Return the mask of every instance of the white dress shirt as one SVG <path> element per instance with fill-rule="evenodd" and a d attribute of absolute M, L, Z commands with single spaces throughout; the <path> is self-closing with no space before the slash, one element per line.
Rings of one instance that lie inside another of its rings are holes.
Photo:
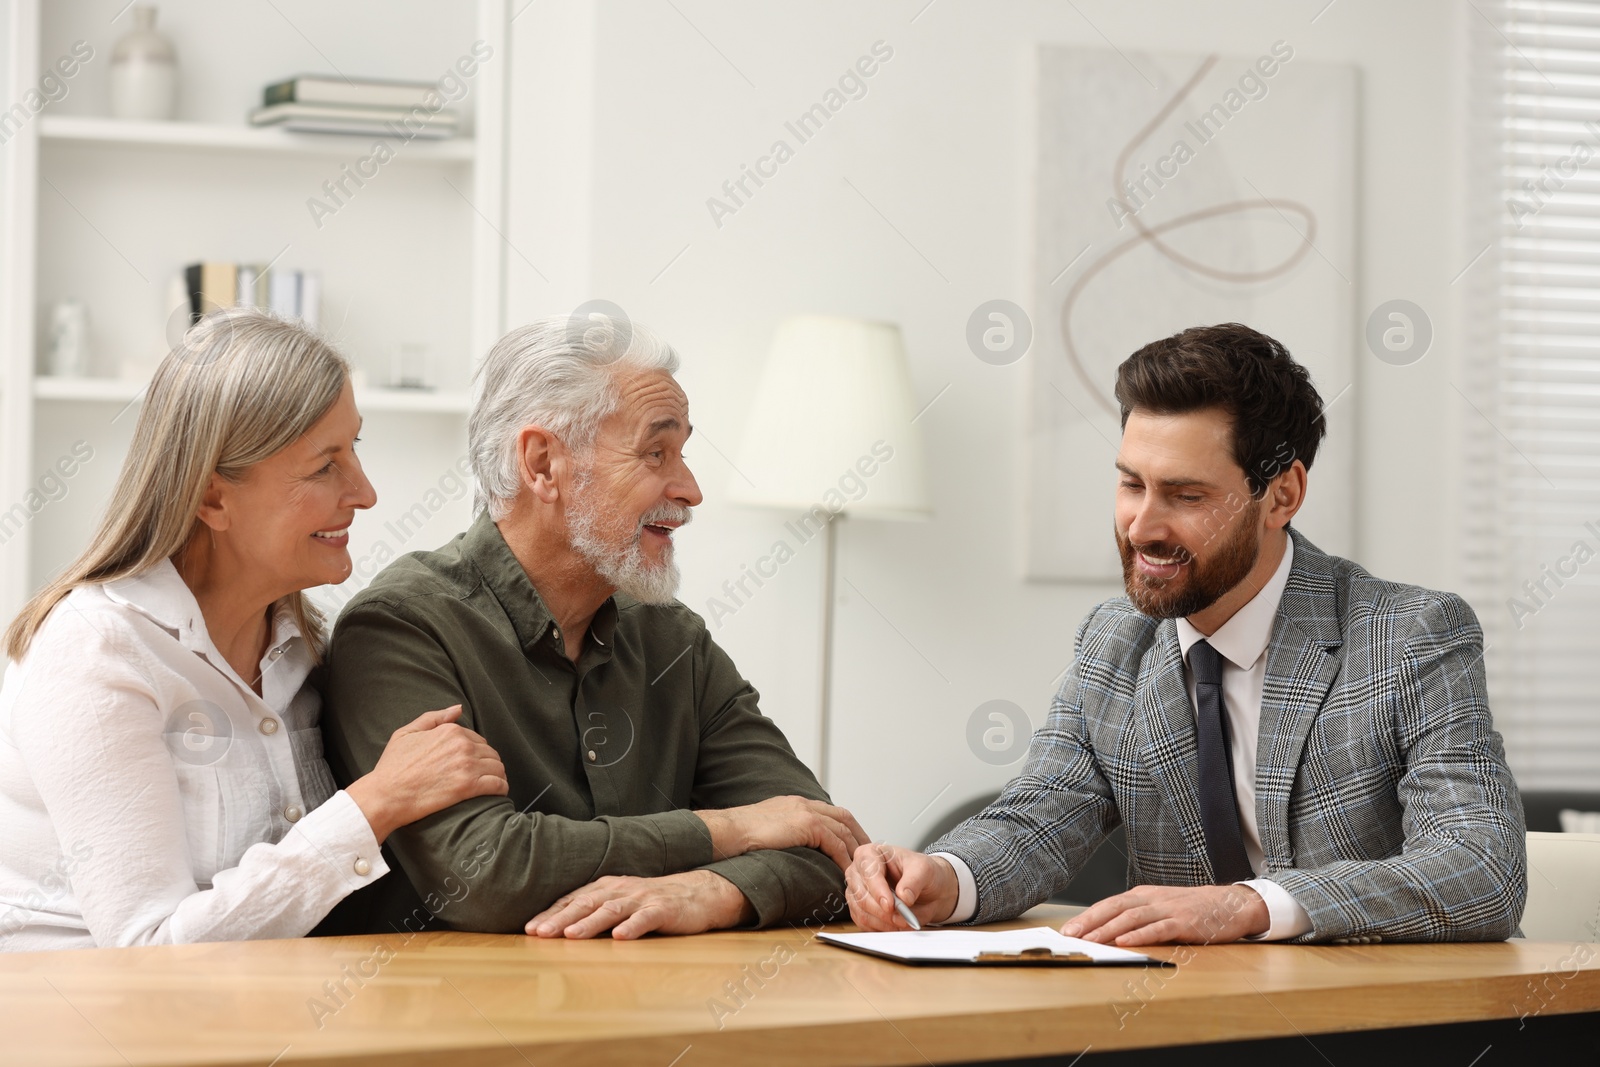
<path fill-rule="evenodd" d="M 1195 678 L 1188 666 L 1188 650 L 1198 641 L 1206 638 L 1222 659 L 1221 690 L 1229 728 L 1230 754 L 1241 830 L 1248 858 L 1255 873 L 1262 873 L 1263 859 L 1255 803 L 1256 759 L 1268 643 L 1293 563 L 1293 541 L 1286 537 L 1284 554 L 1275 572 L 1259 592 L 1207 638 L 1185 618 L 1176 619 L 1177 634 L 1185 664 L 1186 683 L 1191 704 L 1196 704 Z M 1252 887 L 1269 907 L 1270 929 L 1250 940 L 1281 940 L 1297 936 L 1313 928 L 1308 914 L 1283 887 L 1268 879 L 1256 878 L 1239 883 Z M 964 861 L 950 853 L 934 853 L 947 859 L 955 869 L 959 888 L 957 907 L 946 922 L 963 922 L 977 911 L 976 879 Z"/>
<path fill-rule="evenodd" d="M 304 682 L 314 662 L 304 637 L 284 607 L 274 612 L 270 645 L 260 664 L 261 696 L 237 675 L 210 640 L 198 603 L 171 563 L 166 561 L 142 576 L 75 589 L 49 615 L 22 661 L 8 665 L 0 695 L 0 950 L 32 950 L 304 936 L 343 897 L 388 871 L 369 824 L 350 795 L 336 790 L 321 751 L 318 693 Z"/>

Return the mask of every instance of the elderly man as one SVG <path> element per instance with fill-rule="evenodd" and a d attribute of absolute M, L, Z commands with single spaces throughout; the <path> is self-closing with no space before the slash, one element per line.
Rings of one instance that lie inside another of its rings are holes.
<path fill-rule="evenodd" d="M 385 847 L 394 869 L 366 899 L 351 900 L 322 932 L 447 927 L 546 936 L 623 938 L 830 918 L 843 907 L 843 869 L 867 837 L 850 813 L 832 805 L 698 616 L 677 602 L 673 537 L 703 498 L 682 452 L 692 429 L 673 350 L 645 329 L 580 331 L 561 318 L 516 329 L 495 345 L 480 368 L 468 435 L 481 512 L 471 527 L 442 548 L 398 559 L 347 607 L 331 639 L 325 683 L 324 729 L 334 774 L 347 780 L 373 769 L 390 734 L 423 710 L 463 705 L 462 724 L 483 735 L 505 762 L 510 796 L 469 800 L 393 833 Z"/>
<path fill-rule="evenodd" d="M 1123 419 L 1114 525 L 1127 595 L 1100 605 L 1077 628 L 1077 655 L 1018 776 L 991 805 L 921 853 L 876 844 L 862 847 L 849 874 L 851 913 L 868 929 L 905 928 L 890 901 L 894 892 L 925 922 L 985 922 L 1014 917 L 1065 886 L 1111 828 L 1126 825 L 1131 890 L 1099 902 L 1063 926 L 1064 933 L 1122 945 L 1240 940 L 1489 940 L 1514 934 L 1527 890 L 1521 803 L 1485 698 L 1481 632 L 1472 611 L 1458 596 L 1376 579 L 1352 562 L 1323 553 L 1289 524 L 1305 499 L 1308 472 L 1324 432 L 1321 401 L 1306 372 L 1277 341 L 1239 324 L 1194 328 L 1147 345 L 1119 366 L 1116 387 Z"/>

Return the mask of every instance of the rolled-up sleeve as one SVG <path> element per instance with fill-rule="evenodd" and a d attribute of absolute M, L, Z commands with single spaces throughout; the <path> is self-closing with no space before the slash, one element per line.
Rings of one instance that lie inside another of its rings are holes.
<path fill-rule="evenodd" d="M 759 694 L 738 672 L 730 657 L 702 630 L 696 650 L 697 696 L 700 712 L 701 734 L 692 805 L 697 808 L 726 808 L 758 803 L 776 796 L 795 795 L 826 802 L 830 799 L 809 769 L 798 759 L 777 725 L 759 711 Z M 782 850 L 760 850 L 710 864 L 707 868 L 725 877 L 739 888 L 755 909 L 759 927 L 786 922 L 827 921 L 844 910 L 844 875 L 826 854 L 808 847 Z"/>

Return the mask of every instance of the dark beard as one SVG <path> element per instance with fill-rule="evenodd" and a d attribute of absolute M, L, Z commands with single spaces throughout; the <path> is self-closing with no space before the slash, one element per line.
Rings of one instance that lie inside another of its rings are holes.
<path fill-rule="evenodd" d="M 1142 614 L 1159 619 L 1189 617 L 1208 608 L 1246 577 L 1255 564 L 1260 549 L 1259 503 L 1243 511 L 1236 519 L 1236 527 L 1210 559 L 1196 556 L 1183 546 L 1164 542 L 1141 545 L 1155 556 L 1185 560 L 1176 578 L 1169 580 L 1142 575 L 1135 569 L 1135 546 L 1117 530 L 1116 538 L 1122 563 L 1126 596 Z"/>

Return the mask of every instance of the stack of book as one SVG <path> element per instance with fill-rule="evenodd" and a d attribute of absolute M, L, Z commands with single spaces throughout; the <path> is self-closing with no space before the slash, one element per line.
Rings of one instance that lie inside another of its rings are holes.
<path fill-rule="evenodd" d="M 268 268 L 260 265 L 202 262 L 188 265 L 183 271 L 184 285 L 188 295 L 191 325 L 204 314 L 215 309 L 236 306 L 265 308 L 285 319 L 299 319 L 314 328 L 319 325 L 321 279 L 317 272 Z"/>
<path fill-rule="evenodd" d="M 397 82 L 310 76 L 300 76 L 265 87 L 262 107 L 252 110 L 249 121 L 256 126 L 274 126 L 298 132 L 392 135 L 408 140 L 412 138 L 441 139 L 455 136 L 459 125 L 459 112 L 438 106 L 442 102 L 436 84 L 425 82 Z"/>

